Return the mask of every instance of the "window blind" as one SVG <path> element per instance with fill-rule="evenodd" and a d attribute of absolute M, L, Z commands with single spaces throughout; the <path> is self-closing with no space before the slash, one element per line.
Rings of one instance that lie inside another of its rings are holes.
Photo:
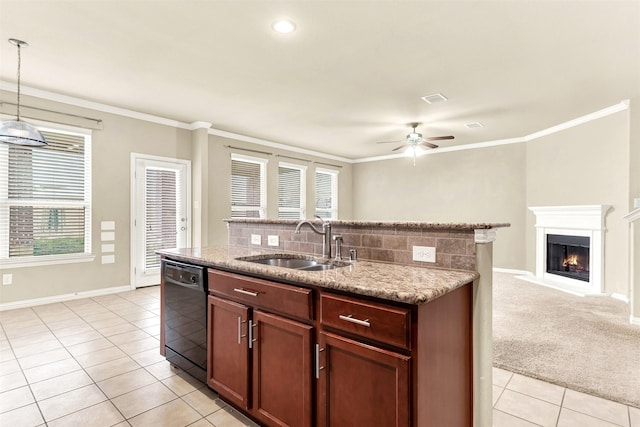
<path fill-rule="evenodd" d="M 177 234 L 178 226 L 177 209 L 181 195 L 179 177 L 176 171 L 156 168 L 146 168 L 145 173 L 145 186 L 146 190 L 145 215 L 146 226 L 145 237 L 145 270 L 160 268 L 160 256 L 154 252 L 157 250 L 177 247 Z"/>
<path fill-rule="evenodd" d="M 305 218 L 305 207 L 306 189 L 305 178 L 306 170 L 303 166 L 291 165 L 284 163 L 280 163 L 278 171 L 279 182 L 278 183 L 278 219 L 301 219 Z"/>
<path fill-rule="evenodd" d="M 255 159 L 244 156 L 236 155 L 232 155 L 231 174 L 231 204 L 232 218 L 266 218 L 266 180 L 265 169 L 266 161 L 262 159 Z"/>
<path fill-rule="evenodd" d="M 316 215 L 324 219 L 337 219 L 338 215 L 337 208 L 337 193 L 338 189 L 337 184 L 337 171 L 320 169 L 316 169 L 315 177 L 316 207 Z"/>
<path fill-rule="evenodd" d="M 0 173 L 0 187 L 0 233 L 8 237 L 0 239 L 0 259 L 34 257 L 67 254 L 90 253 L 90 136 L 40 129 L 50 145 L 43 147 L 28 147 L 0 144 Z"/>

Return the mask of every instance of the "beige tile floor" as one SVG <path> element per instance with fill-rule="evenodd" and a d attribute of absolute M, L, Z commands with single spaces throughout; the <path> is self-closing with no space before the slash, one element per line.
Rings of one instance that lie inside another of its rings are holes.
<path fill-rule="evenodd" d="M 159 353 L 159 288 L 151 287 L 123 293 L 0 312 L 0 426 L 20 427 L 35 426 L 166 426 L 221 427 L 256 426 L 252 422 L 222 402 L 216 394 L 184 373 L 171 367 Z M 547 426 L 571 427 L 610 426 L 640 427 L 640 410 L 495 368 L 494 373 L 494 427 Z"/>

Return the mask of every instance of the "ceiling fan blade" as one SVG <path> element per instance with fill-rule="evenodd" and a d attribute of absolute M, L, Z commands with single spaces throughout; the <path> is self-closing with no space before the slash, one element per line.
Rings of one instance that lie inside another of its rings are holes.
<path fill-rule="evenodd" d="M 395 140 L 393 141 L 386 141 L 376 142 L 376 144 L 380 144 L 393 143 L 399 143 L 404 141 L 402 140 Z"/>
<path fill-rule="evenodd" d="M 426 141 L 424 141 L 419 144 L 427 147 L 432 148 L 434 149 L 439 147 L 438 146 L 438 145 L 430 143 Z"/>
<path fill-rule="evenodd" d="M 406 147 L 406 144 L 404 144 L 400 146 L 393 149 L 392 151 L 396 151 Z"/>
<path fill-rule="evenodd" d="M 427 141 L 442 140 L 447 140 L 454 139 L 454 136 L 441 136 L 437 137 L 432 137 L 426 138 Z"/>

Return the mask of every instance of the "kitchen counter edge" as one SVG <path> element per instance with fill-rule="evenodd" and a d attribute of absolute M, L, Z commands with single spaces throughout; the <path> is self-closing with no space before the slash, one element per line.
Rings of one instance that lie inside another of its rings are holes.
<path fill-rule="evenodd" d="M 304 271 L 270 266 L 238 260 L 235 258 L 270 253 L 265 251 L 260 251 L 230 246 L 157 250 L 158 254 L 175 260 L 218 269 L 230 272 L 294 284 L 306 285 L 408 304 L 423 304 L 434 300 L 450 292 L 479 278 L 479 274 L 473 271 L 451 270 L 367 261 L 358 261 L 346 267 L 322 271 Z"/>

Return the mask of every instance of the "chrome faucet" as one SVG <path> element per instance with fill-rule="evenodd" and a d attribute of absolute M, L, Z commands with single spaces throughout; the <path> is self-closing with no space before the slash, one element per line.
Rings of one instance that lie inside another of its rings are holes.
<path fill-rule="evenodd" d="M 331 224 L 329 220 L 324 220 L 320 217 L 316 215 L 316 219 L 317 218 L 323 221 L 322 226 L 322 231 L 315 227 L 311 222 L 307 220 L 303 220 L 298 223 L 295 230 L 295 234 L 299 234 L 302 226 L 306 224 L 317 234 L 323 235 L 323 256 L 327 258 L 331 258 L 331 239 Z"/>

